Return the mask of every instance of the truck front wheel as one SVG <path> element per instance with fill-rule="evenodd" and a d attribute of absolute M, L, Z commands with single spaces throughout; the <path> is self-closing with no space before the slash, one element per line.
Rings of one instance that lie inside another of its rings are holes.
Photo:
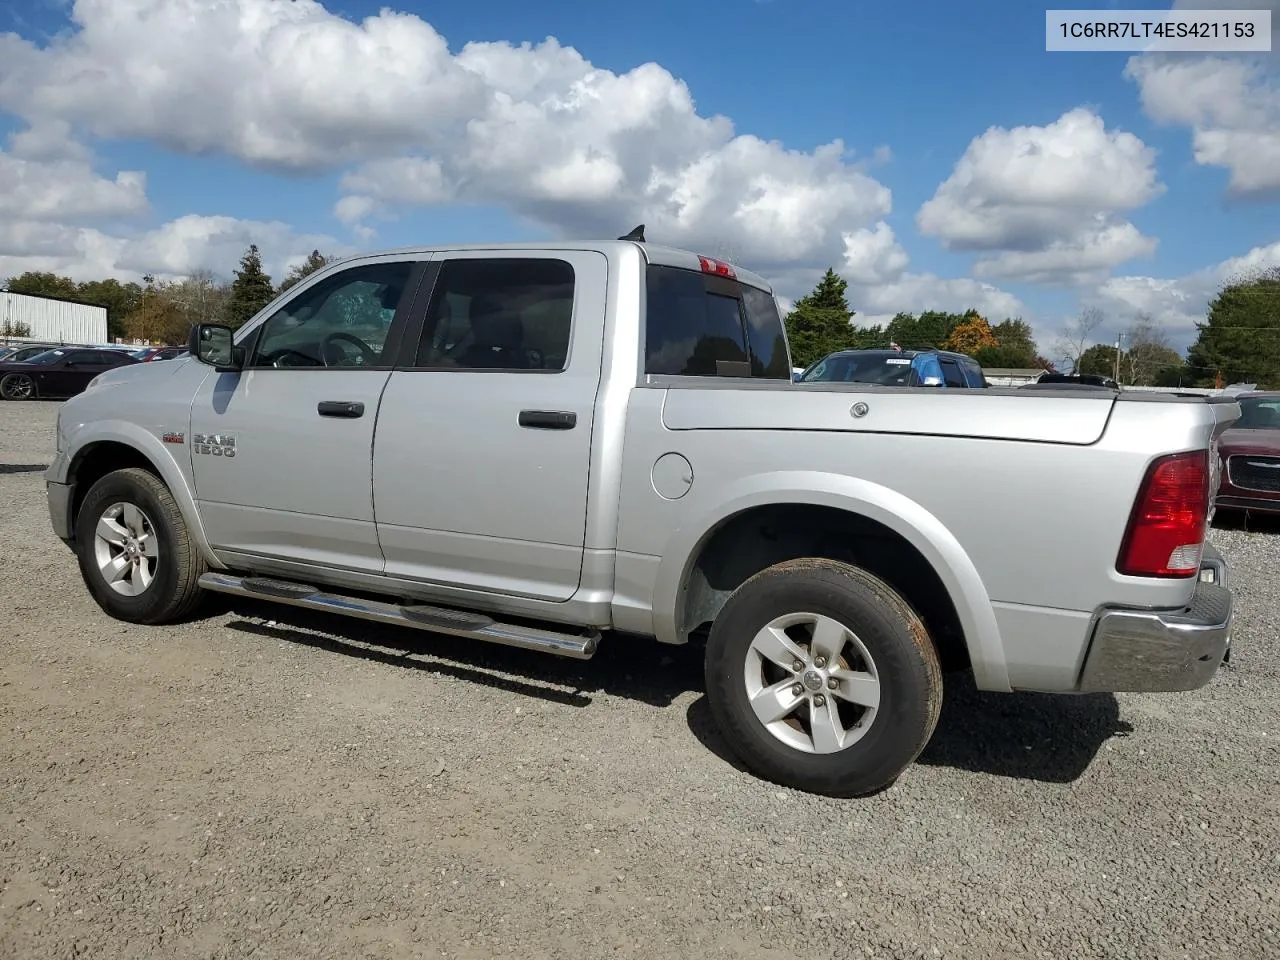
<path fill-rule="evenodd" d="M 837 797 L 864 796 L 891 785 L 924 749 L 937 723 L 942 699 L 942 676 L 936 651 L 921 619 L 890 586 L 860 568 L 826 559 L 798 559 L 770 567 L 747 580 L 732 594 L 714 622 L 707 643 L 705 675 L 709 707 L 730 747 L 753 773 L 777 783 L 808 792 Z"/>
<path fill-rule="evenodd" d="M 178 620 L 192 610 L 202 597 L 198 582 L 206 567 L 188 532 L 187 525 L 171 492 L 159 478 L 145 469 L 129 468 L 111 472 L 94 483 L 85 497 L 76 518 L 76 548 L 82 577 L 98 605 L 113 618 L 133 623 L 156 624 Z"/>

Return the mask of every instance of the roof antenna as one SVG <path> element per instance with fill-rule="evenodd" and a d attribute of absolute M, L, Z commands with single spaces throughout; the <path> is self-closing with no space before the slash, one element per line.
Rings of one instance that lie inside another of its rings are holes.
<path fill-rule="evenodd" d="M 645 224 L 640 224 L 634 228 L 631 232 L 623 236 L 617 238 L 618 240 L 639 242 L 642 243 L 646 242 L 644 234 Z"/>

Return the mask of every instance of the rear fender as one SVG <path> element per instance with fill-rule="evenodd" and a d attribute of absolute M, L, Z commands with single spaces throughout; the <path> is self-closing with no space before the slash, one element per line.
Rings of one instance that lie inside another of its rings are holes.
<path fill-rule="evenodd" d="M 752 508 L 782 504 L 797 504 L 835 508 L 880 522 L 912 544 L 933 567 L 950 596 L 961 625 L 979 689 L 1008 692 L 1011 688 L 998 625 L 988 593 L 976 568 L 954 534 L 920 504 L 891 489 L 858 478 L 826 473 L 798 471 L 746 476 L 725 489 L 714 507 L 676 530 L 664 547 L 655 582 L 653 601 L 653 622 L 656 638 L 667 643 L 681 643 L 677 619 L 683 603 L 682 590 L 705 543 L 720 526 L 735 515 Z"/>

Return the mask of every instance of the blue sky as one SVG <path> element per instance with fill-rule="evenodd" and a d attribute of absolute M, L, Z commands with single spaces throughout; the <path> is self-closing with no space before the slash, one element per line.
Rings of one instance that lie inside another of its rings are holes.
<path fill-rule="evenodd" d="M 1236 270 L 1280 262 L 1280 152 L 1280 108 L 1274 57 L 1044 52 L 1044 8 L 1006 0 L 978 4 L 741 0 L 710 4 L 656 2 L 615 8 L 569 2 L 398 3 L 389 19 L 375 3 L 260 0 L 171 0 L 159 15 L 143 0 L 13 0 L 0 9 L 0 49 L 0 129 L 9 137 L 0 170 L 0 275 L 49 268 L 74 275 L 173 276 L 204 267 L 227 276 L 247 241 L 257 241 L 277 275 L 315 246 L 341 252 L 405 244 L 619 234 L 644 219 L 651 238 L 729 255 L 773 278 L 784 300 L 803 294 L 828 264 L 851 278 L 850 303 L 864 316 L 975 305 L 993 317 L 1017 312 L 1034 321 L 1044 347 L 1082 306 L 1104 309 L 1107 340 L 1139 310 L 1153 314 L 1181 347 L 1217 283 Z M 539 44 L 548 37 L 575 51 L 489 47 L 458 58 L 467 42 Z M 850 154 L 825 157 L 821 148 L 838 138 Z M 732 120 L 732 132 L 706 123 L 717 114 Z"/>

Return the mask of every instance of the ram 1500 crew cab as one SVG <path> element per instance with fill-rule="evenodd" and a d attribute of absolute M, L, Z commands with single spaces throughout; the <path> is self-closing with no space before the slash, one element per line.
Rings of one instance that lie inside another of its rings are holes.
<path fill-rule="evenodd" d="M 756 775 L 809 791 L 853 797 L 890 785 L 926 745 L 939 715 L 945 666 L 970 670 L 983 691 L 1181 691 L 1207 684 L 1227 652 L 1233 605 L 1221 559 L 1204 546 L 1216 475 L 1215 439 L 1240 413 L 1235 401 L 1106 391 L 943 390 L 850 383 L 794 384 L 785 332 L 768 282 L 747 270 L 687 251 L 630 240 L 410 249 L 357 257 L 322 269 L 280 296 L 239 330 L 208 324 L 193 329 L 189 358 L 107 371 L 61 409 L 47 487 L 53 528 L 74 550 L 88 590 L 110 616 L 155 625 L 188 615 L 205 591 L 247 595 L 321 611 L 585 658 L 602 638 L 650 637 L 668 645 L 705 641 L 706 695 L 727 741 Z"/>

